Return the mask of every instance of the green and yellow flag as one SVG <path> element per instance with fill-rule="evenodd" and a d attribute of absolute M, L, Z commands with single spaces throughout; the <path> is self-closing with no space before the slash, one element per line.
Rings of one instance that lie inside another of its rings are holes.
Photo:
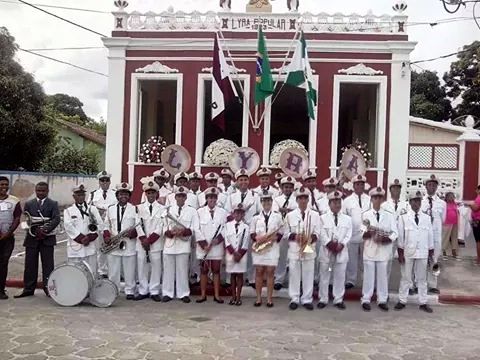
<path fill-rule="evenodd" d="M 256 106 L 274 93 L 274 85 L 271 70 L 265 39 L 261 27 L 259 27 L 258 38 L 257 66 L 256 75 L 255 102 Z"/>

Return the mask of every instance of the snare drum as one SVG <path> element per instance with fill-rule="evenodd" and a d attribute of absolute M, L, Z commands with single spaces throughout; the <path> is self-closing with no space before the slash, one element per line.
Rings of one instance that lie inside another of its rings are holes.
<path fill-rule="evenodd" d="M 51 297 L 56 303 L 62 306 L 74 306 L 80 304 L 88 295 L 94 283 L 94 277 L 89 267 L 85 262 L 81 261 L 82 262 L 65 263 L 58 266 L 51 273 L 48 280 L 48 290 Z"/>
<path fill-rule="evenodd" d="M 118 289 L 116 285 L 111 281 L 107 279 L 98 279 L 95 280 L 89 296 L 90 303 L 95 306 L 103 308 L 109 307 L 113 304 L 116 299 L 118 295 Z"/>

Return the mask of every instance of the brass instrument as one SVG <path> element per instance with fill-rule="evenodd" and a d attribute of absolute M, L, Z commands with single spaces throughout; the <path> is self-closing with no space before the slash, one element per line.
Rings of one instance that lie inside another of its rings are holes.
<path fill-rule="evenodd" d="M 276 229 L 276 230 L 264 235 L 259 237 L 260 241 L 255 242 L 252 246 L 252 250 L 253 252 L 258 254 L 262 254 L 266 252 L 272 248 L 277 236 L 278 231 L 280 230 L 282 226 L 281 226 Z"/>
<path fill-rule="evenodd" d="M 110 240 L 107 245 L 104 241 L 100 248 L 100 252 L 103 254 L 107 254 L 113 251 L 118 249 L 123 251 L 126 247 L 126 243 L 124 239 L 128 235 L 130 231 L 134 229 L 141 224 L 138 222 L 133 226 L 128 228 L 122 231 L 116 235 L 110 238 Z"/>
<path fill-rule="evenodd" d="M 25 219 L 20 226 L 22 230 L 27 230 L 30 236 L 35 237 L 39 229 L 49 227 L 51 223 L 51 219 L 44 217 L 40 210 L 38 210 L 39 217 L 35 217 L 31 215 L 28 211 L 25 211 L 24 214 Z M 45 235 L 51 236 L 60 234 L 64 232 L 63 227 L 63 221 L 62 218 L 58 226 L 49 233 Z"/>
<path fill-rule="evenodd" d="M 299 239 L 300 252 L 300 256 L 303 257 L 307 254 L 315 253 L 314 252 L 312 245 L 312 237 L 310 220 L 310 216 L 308 216 L 307 220 L 304 225 L 300 234 Z M 299 221 L 298 227 L 300 230 L 300 224 L 301 222 Z"/>
<path fill-rule="evenodd" d="M 168 206 L 166 210 L 161 216 L 164 220 L 165 218 L 168 219 L 173 222 L 176 226 L 176 228 L 179 228 L 183 230 L 188 229 L 188 228 L 175 218 L 169 211 L 170 206 L 169 208 Z M 189 241 L 189 238 L 179 237 L 184 241 Z"/>
<path fill-rule="evenodd" d="M 369 220 L 365 219 L 362 225 L 361 230 L 365 232 L 374 232 L 374 236 L 370 239 L 373 241 L 377 243 L 382 243 L 384 242 L 380 240 L 381 238 L 390 237 L 393 232 L 391 231 L 386 231 L 378 227 L 373 226 L 371 225 Z"/>

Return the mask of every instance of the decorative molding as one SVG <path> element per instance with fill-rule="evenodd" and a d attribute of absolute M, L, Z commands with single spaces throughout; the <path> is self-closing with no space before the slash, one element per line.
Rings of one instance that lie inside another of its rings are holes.
<path fill-rule="evenodd" d="M 338 73 L 342 74 L 351 75 L 366 75 L 370 76 L 377 75 L 382 75 L 384 71 L 378 70 L 376 70 L 363 64 L 364 63 L 361 63 L 354 66 L 350 67 L 346 69 L 342 69 L 338 70 Z"/>
<path fill-rule="evenodd" d="M 245 73 L 247 72 L 246 69 L 240 68 L 234 67 L 236 66 L 229 65 L 230 71 L 231 74 L 240 73 Z M 202 73 L 212 73 L 213 69 L 213 67 L 206 67 L 201 69 Z"/>
<path fill-rule="evenodd" d="M 179 73 L 179 69 L 174 69 L 162 64 L 158 61 L 156 61 L 151 64 L 144 66 L 146 67 L 138 68 L 134 71 L 136 72 L 151 73 Z"/>
<path fill-rule="evenodd" d="M 281 72 L 281 74 L 287 74 L 288 72 L 288 66 L 286 66 L 282 68 L 275 68 L 271 69 L 272 74 L 273 73 L 280 74 L 280 70 Z M 316 74 L 316 70 L 312 68 L 312 73 Z"/>

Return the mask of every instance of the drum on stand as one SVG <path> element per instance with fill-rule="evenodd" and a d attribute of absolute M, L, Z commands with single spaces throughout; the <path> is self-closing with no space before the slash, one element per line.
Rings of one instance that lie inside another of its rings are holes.
<path fill-rule="evenodd" d="M 56 303 L 62 306 L 74 306 L 79 304 L 86 299 L 94 283 L 94 277 L 87 263 L 82 261 L 78 262 L 71 262 L 62 264 L 56 267 L 49 276 L 48 283 L 48 290 L 51 297 Z"/>
<path fill-rule="evenodd" d="M 106 308 L 111 306 L 114 302 L 118 296 L 118 289 L 116 285 L 111 281 L 107 279 L 98 279 L 94 281 L 93 286 L 90 291 L 89 298 L 90 303 L 95 306 L 102 308 Z"/>

